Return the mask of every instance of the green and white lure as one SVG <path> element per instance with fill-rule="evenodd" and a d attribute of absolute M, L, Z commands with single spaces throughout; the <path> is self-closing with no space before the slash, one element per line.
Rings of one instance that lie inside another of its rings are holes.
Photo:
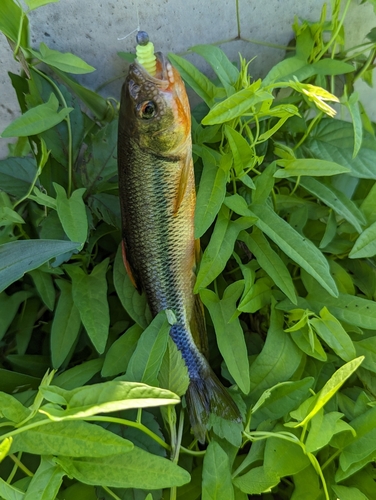
<path fill-rule="evenodd" d="M 154 53 L 154 45 L 151 41 L 150 43 L 148 34 L 144 31 L 138 31 L 136 38 L 137 43 L 136 50 L 136 61 L 146 69 L 151 76 L 155 76 L 156 72 L 156 57 Z"/>

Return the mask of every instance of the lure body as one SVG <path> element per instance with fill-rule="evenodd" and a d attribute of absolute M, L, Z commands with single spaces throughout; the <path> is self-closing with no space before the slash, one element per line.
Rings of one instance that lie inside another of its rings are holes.
<path fill-rule="evenodd" d="M 155 77 L 151 76 L 138 62 L 132 64 L 122 90 L 119 123 L 118 152 L 119 184 L 123 232 L 123 254 L 126 267 L 135 285 L 140 292 L 144 290 L 153 316 L 163 309 L 172 309 L 178 322 L 171 327 L 170 334 L 180 351 L 188 369 L 190 384 L 186 395 L 193 430 L 199 441 L 204 442 L 208 418 L 211 411 L 226 419 L 239 420 L 239 412 L 234 402 L 211 370 L 203 353 L 206 349 L 206 339 L 205 324 L 201 304 L 193 292 L 195 280 L 195 249 L 194 230 L 195 190 L 191 148 L 190 121 L 190 109 L 184 85 L 179 75 L 162 54 L 157 53 Z"/>

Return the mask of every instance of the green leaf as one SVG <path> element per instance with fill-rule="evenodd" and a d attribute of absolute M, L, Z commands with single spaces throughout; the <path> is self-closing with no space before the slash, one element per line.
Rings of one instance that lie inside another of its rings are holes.
<path fill-rule="evenodd" d="M 133 446 L 131 442 L 116 435 L 96 425 L 81 421 L 52 422 L 46 419 L 41 425 L 24 431 L 14 437 L 11 451 L 14 453 L 20 451 L 40 455 L 54 455 L 76 457 L 83 457 L 87 456 L 96 457 L 102 457 L 118 453 L 124 453 L 132 450 Z"/>
<path fill-rule="evenodd" d="M 129 409 L 149 407 L 179 403 L 179 397 L 167 390 L 149 386 L 141 383 L 114 380 L 113 381 L 95 384 L 89 386 L 79 387 L 68 391 L 56 386 L 52 386 L 40 389 L 45 399 L 54 403 L 57 401 L 67 406 L 66 410 L 57 409 L 49 405 L 42 408 L 43 412 L 48 415 L 51 420 L 57 421 L 88 417 L 101 413 L 105 413 Z"/>
<path fill-rule="evenodd" d="M 41 240 L 20 240 L 0 245 L 0 292 L 4 290 L 11 284 L 22 277 L 25 273 L 34 270 L 50 260 L 59 256 L 78 249 L 80 243 L 56 240 Z"/>
<path fill-rule="evenodd" d="M 74 109 L 72 108 L 64 108 L 58 112 L 58 108 L 59 104 L 55 94 L 51 93 L 48 102 L 34 107 L 25 112 L 23 115 L 16 119 L 2 132 L 1 137 L 5 138 L 10 137 L 21 137 L 32 136 L 40 133 L 53 127 L 65 119 L 69 113 Z"/>
<path fill-rule="evenodd" d="M 352 124 L 344 121 L 324 118 L 320 122 L 314 129 L 311 134 L 307 145 L 312 156 L 323 160 L 336 162 L 351 170 L 350 175 L 359 178 L 376 179 L 376 172 L 374 168 L 374 159 L 376 152 L 376 140 L 368 133 L 363 133 L 363 139 L 362 146 L 355 158 L 353 158 L 354 146 L 354 133 Z"/>
<path fill-rule="evenodd" d="M 54 308 L 55 300 L 55 289 L 53 285 L 53 280 L 50 274 L 39 269 L 34 270 L 29 272 L 29 273 L 33 280 L 37 290 L 42 300 L 51 312 Z"/>
<path fill-rule="evenodd" d="M 332 484 L 331 487 L 335 493 L 338 498 L 338 500 L 368 500 L 368 497 L 361 492 L 358 488 L 340 485 Z"/>
<path fill-rule="evenodd" d="M 356 436 L 352 436 L 340 455 L 340 466 L 343 471 L 348 471 L 353 466 L 362 462 L 362 467 L 374 459 L 376 448 L 376 428 L 375 424 L 376 420 L 376 407 L 370 409 L 350 422 L 352 427 L 356 433 Z M 358 469 L 354 468 L 353 472 Z"/>
<path fill-rule="evenodd" d="M 4 292 L 0 293 L 0 310 L 3 312 L 0 316 L 0 340 L 3 338 L 15 317 L 21 303 L 28 299 L 30 295 L 28 292 L 21 290 L 9 296 Z"/>
<path fill-rule="evenodd" d="M 130 360 L 136 348 L 139 339 L 143 330 L 137 323 L 132 326 L 112 344 L 106 355 L 101 374 L 104 377 L 110 377 L 126 372 Z"/>
<path fill-rule="evenodd" d="M 52 463 L 44 457 L 42 457 L 40 465 L 32 478 L 25 495 L 24 500 L 34 500 L 38 497 L 38 500 L 48 500 L 55 499 L 62 483 L 65 472 L 60 466 Z"/>
<path fill-rule="evenodd" d="M 366 339 L 358 341 L 359 342 L 354 342 L 357 356 L 364 356 L 364 361 L 362 367 L 371 371 L 375 373 L 376 371 L 376 337 L 373 336 Z"/>
<path fill-rule="evenodd" d="M 25 2 L 29 9 L 29 11 L 34 10 L 40 7 L 51 3 L 55 3 L 59 1 L 60 0 L 25 0 Z"/>
<path fill-rule="evenodd" d="M 18 37 L 20 33 L 20 47 L 28 47 L 28 18 L 24 16 L 22 8 L 17 3 L 12 0 L 2 0 L 0 3 L 0 31 L 2 31 L 4 35 L 17 44 Z M 20 31 L 21 22 L 22 24 L 21 33 Z"/>
<path fill-rule="evenodd" d="M 355 242 L 354 245 L 349 254 L 349 257 L 355 259 L 361 258 L 372 257 L 376 254 L 376 222 L 375 222 L 363 231 Z"/>
<path fill-rule="evenodd" d="M 352 119 L 354 135 L 354 143 L 353 158 L 356 157 L 361 147 L 363 135 L 363 129 L 361 116 L 359 106 L 359 96 L 357 92 L 353 92 L 345 103 L 345 104 L 349 110 Z"/>
<path fill-rule="evenodd" d="M 231 476 L 231 471 L 228 454 L 227 454 L 216 441 L 211 441 L 206 451 L 203 464 L 202 487 L 202 500 L 219 500 L 223 499 L 230 500 L 234 500 L 234 491 Z"/>
<path fill-rule="evenodd" d="M 5 391 L 3 392 L 11 393 L 18 389 L 21 385 L 26 389 L 37 389 L 42 379 L 27 375 L 26 374 L 0 368 L 0 390 Z"/>
<path fill-rule="evenodd" d="M 294 483 L 294 491 L 291 497 L 291 500 L 299 500 L 303 498 L 306 498 L 310 500 L 322 500 L 322 491 L 319 476 L 313 467 L 314 466 L 309 466 L 300 472 L 294 475 L 293 479 Z"/>
<path fill-rule="evenodd" d="M 319 312 L 325 305 L 333 315 L 339 320 L 344 322 L 361 328 L 372 329 L 376 329 L 376 303 L 372 300 L 368 300 L 358 296 L 340 293 L 338 298 L 333 298 L 323 290 L 323 293 L 319 295 L 313 295 L 309 294 L 306 298 L 314 311 Z"/>
<path fill-rule="evenodd" d="M 106 193 L 97 193 L 90 196 L 88 200 L 89 207 L 93 213 L 99 220 L 103 220 L 108 224 L 113 226 L 119 230 L 121 229 L 121 220 L 119 200 L 118 196 L 113 195 Z"/>
<path fill-rule="evenodd" d="M 342 420 L 343 414 L 338 412 L 331 412 L 324 414 L 323 409 L 322 409 L 311 419 L 310 430 L 306 442 L 306 450 L 309 452 L 315 452 L 328 444 L 331 440 L 334 434 L 348 430 L 354 432 L 350 425 Z"/>
<path fill-rule="evenodd" d="M 57 195 L 56 202 L 58 215 L 65 232 L 71 241 L 77 241 L 83 244 L 86 240 L 88 231 L 88 223 L 85 206 L 82 197 L 86 189 L 82 188 L 75 190 L 72 194 L 70 198 L 68 198 L 65 190 L 62 186 L 54 182 L 53 184 Z"/>
<path fill-rule="evenodd" d="M 310 463 L 308 456 L 304 452 L 298 441 L 297 443 L 276 437 L 270 437 L 266 442 L 264 458 L 264 468 L 277 477 L 291 476 L 306 468 Z"/>
<path fill-rule="evenodd" d="M 198 191 L 195 212 L 195 238 L 200 238 L 207 230 L 213 222 L 224 200 L 226 192 L 226 186 L 228 175 L 228 171 L 231 165 L 231 161 L 227 158 L 227 162 L 223 156 L 223 159 L 218 167 L 214 157 L 209 152 L 208 148 L 203 148 L 202 152 L 203 168 Z"/>
<path fill-rule="evenodd" d="M 19 214 L 15 211 L 8 207 L 0 207 L 0 227 L 5 226 L 13 225 L 14 224 L 25 224 L 25 222 Z"/>
<path fill-rule="evenodd" d="M 53 70 L 58 76 L 82 101 L 94 114 L 97 119 L 102 121 L 111 119 L 114 114 L 113 110 L 110 104 L 101 96 L 97 93 L 81 85 L 71 77 L 60 71 L 56 68 L 52 68 Z"/>
<path fill-rule="evenodd" d="M 223 270 L 233 251 L 234 245 L 240 231 L 249 227 L 256 222 L 256 217 L 242 217 L 233 222 L 229 218 L 229 212 L 227 208 L 222 208 L 219 213 L 217 219 L 212 236 L 208 245 L 204 252 L 195 284 L 194 291 L 196 293 L 211 283 Z"/>
<path fill-rule="evenodd" d="M 94 375 L 98 373 L 101 369 L 103 364 L 103 358 L 97 358 L 84 362 L 65 371 L 54 378 L 54 384 L 59 387 L 69 390 L 73 389 L 85 384 L 92 379 Z"/>
<path fill-rule="evenodd" d="M 238 310 L 242 312 L 255 313 L 264 307 L 269 305 L 271 301 L 272 294 L 271 287 L 273 284 L 271 280 L 267 277 L 263 277 L 256 280 L 244 294 L 238 306 Z"/>
<path fill-rule="evenodd" d="M 0 412 L 2 416 L 11 421 L 15 423 L 19 423 L 25 419 L 30 415 L 30 410 L 28 409 L 12 396 L 3 392 L 0 392 Z"/>
<path fill-rule="evenodd" d="M 229 60 L 224 52 L 218 47 L 214 45 L 197 45 L 190 48 L 190 50 L 202 56 L 211 66 L 225 88 L 228 96 L 234 93 L 234 87 L 239 75 L 239 71 Z"/>
<path fill-rule="evenodd" d="M 302 358 L 302 354 L 288 335 L 283 331 L 283 313 L 272 308 L 270 323 L 265 343 L 261 352 L 255 359 L 250 368 L 250 393 L 252 397 L 252 401 L 256 401 L 265 390 L 270 388 L 278 383 L 289 380 L 298 368 Z"/>
<path fill-rule="evenodd" d="M 285 168 L 276 171 L 273 177 L 280 178 L 287 178 L 297 176 L 331 176 L 350 172 L 349 168 L 343 166 L 333 162 L 315 159 L 294 159 L 290 160 L 277 160 L 276 164 Z"/>
<path fill-rule="evenodd" d="M 24 492 L 18 489 L 4 481 L 1 477 L 0 479 L 0 494 L 4 500 L 24 500 Z"/>
<path fill-rule="evenodd" d="M 165 311 L 161 311 L 153 320 L 141 335 L 136 348 L 129 362 L 125 376 L 126 380 L 142 382 L 151 385 L 157 385 L 157 378 L 167 346 L 167 342 L 169 337 L 170 325 L 167 319 Z"/>
<path fill-rule="evenodd" d="M 169 59 L 179 72 L 184 81 L 199 95 L 208 106 L 212 106 L 214 104 L 214 100 L 218 93 L 218 88 L 202 73 L 191 63 L 185 59 L 175 54 L 169 53 L 168 56 Z"/>
<path fill-rule="evenodd" d="M 272 488 L 280 482 L 280 478 L 270 471 L 262 466 L 260 466 L 252 469 L 245 474 L 234 479 L 234 485 L 238 488 L 245 493 L 253 495 L 259 495 L 265 492 L 270 492 Z"/>
<path fill-rule="evenodd" d="M 81 322 L 79 311 L 73 301 L 71 284 L 63 280 L 56 280 L 56 283 L 61 291 L 52 323 L 51 330 L 51 351 L 52 365 L 56 370 L 62 365 L 76 341 L 80 330 Z"/>
<path fill-rule="evenodd" d="M 126 271 L 122 258 L 121 248 L 119 245 L 116 255 L 114 265 L 114 273 L 113 277 L 114 281 L 114 285 L 118 296 L 124 308 L 131 318 L 144 329 L 147 327 L 151 320 L 151 315 L 146 300 L 145 294 L 140 295 L 132 283 Z"/>
<path fill-rule="evenodd" d="M 256 428 L 260 423 L 269 419 L 272 421 L 276 420 L 289 414 L 289 412 L 297 408 L 309 395 L 309 390 L 313 385 L 314 381 L 313 377 L 307 377 L 300 380 L 292 382 L 291 381 L 278 383 L 274 386 L 267 390 L 261 395 L 259 400 L 252 409 L 252 428 Z"/>
<path fill-rule="evenodd" d="M 56 68 L 64 72 L 75 74 L 86 74 L 95 71 L 95 68 L 89 65 L 79 57 L 68 52 L 64 53 L 51 49 L 45 44 L 42 42 L 39 47 L 40 52 L 29 49 L 33 56 L 48 65 Z M 45 1 L 45 3 L 51 3 L 51 0 Z M 57 0 L 53 0 L 52 1 L 59 1 Z"/>
<path fill-rule="evenodd" d="M 114 177 L 117 173 L 116 149 L 117 147 L 117 131 L 118 125 L 117 120 L 114 120 L 103 128 L 99 129 L 97 133 L 91 137 L 89 147 L 85 153 L 85 159 L 86 161 L 81 174 L 83 183 L 87 188 L 89 192 L 93 191 L 94 187 L 105 183 Z"/>
<path fill-rule="evenodd" d="M 249 364 L 246 345 L 243 332 L 238 318 L 233 316 L 237 312 L 236 304 L 244 288 L 244 281 L 238 281 L 228 286 L 225 291 L 221 300 L 213 291 L 207 289 L 201 290 L 200 295 L 201 300 L 208 309 L 215 329 L 217 339 L 218 347 L 226 363 L 226 365 L 231 375 L 243 393 L 248 394 L 250 387 Z"/>
<path fill-rule="evenodd" d="M 30 186 L 34 179 L 37 171 L 37 166 L 34 158 L 19 158 L 8 158 L 0 161 L 1 189 L 7 193 L 20 199 L 28 193 Z"/>
<path fill-rule="evenodd" d="M 356 230 L 360 233 L 362 232 L 362 227 L 366 222 L 366 221 L 362 213 L 357 207 L 353 201 L 340 191 L 332 186 L 325 184 L 314 178 L 302 178 L 300 181 L 300 185 L 305 189 L 316 196 L 328 206 L 332 208 L 335 212 L 353 225 Z"/>
<path fill-rule="evenodd" d="M 234 129 L 226 125 L 224 127 L 225 134 L 229 143 L 231 151 L 233 156 L 235 170 L 237 177 L 245 170 L 252 166 L 255 153 L 245 138 L 238 132 Z"/>
<path fill-rule="evenodd" d="M 315 74 L 322 75 L 341 75 L 356 71 L 355 70 L 354 66 L 345 62 L 336 59 L 326 58 L 318 61 L 311 65 L 315 69 Z"/>
<path fill-rule="evenodd" d="M 274 66 L 265 77 L 263 80 L 263 86 L 266 86 L 277 81 L 288 81 L 294 78 L 292 76 L 297 76 L 297 72 L 302 69 L 310 68 L 305 61 L 299 57 L 295 56 L 294 57 L 290 57 L 281 61 Z M 313 68 L 308 70 L 313 74 L 314 74 Z M 307 76 L 313 76 L 308 74 Z"/>
<path fill-rule="evenodd" d="M 302 421 L 294 426 L 297 427 L 306 425 L 334 395 L 348 378 L 353 374 L 360 365 L 364 359 L 364 356 L 360 356 L 347 363 L 339 368 L 326 383 L 317 396 L 313 407 Z"/>
<path fill-rule="evenodd" d="M 133 447 L 135 448 L 123 455 L 119 454 L 101 458 L 93 458 L 71 459 L 67 457 L 60 457 L 55 461 L 59 463 L 69 476 L 75 478 L 84 484 L 101 485 L 108 487 L 123 488 L 157 489 L 162 488 L 169 488 L 175 486 L 180 486 L 189 482 L 190 476 L 188 472 L 171 461 L 144 451 L 137 447 Z M 144 474 L 139 472 L 144 470 Z"/>
<path fill-rule="evenodd" d="M 258 204 L 263 204 L 267 199 L 272 191 L 275 182 L 274 175 L 276 167 L 276 163 L 272 161 L 265 169 L 255 180 L 255 189 L 252 195 L 252 199 L 253 203 Z"/>
<path fill-rule="evenodd" d="M 281 290 L 293 303 L 297 303 L 295 288 L 290 274 L 286 266 L 277 253 L 273 250 L 268 241 L 260 230 L 256 226 L 250 235 L 244 231 L 239 234 L 239 239 L 244 242 L 256 258 L 259 264 Z"/>
<path fill-rule="evenodd" d="M 110 318 L 109 315 L 109 308 L 107 298 L 107 285 L 106 274 L 109 261 L 107 258 L 95 267 L 89 276 L 80 268 L 69 264 L 65 268 L 72 280 L 72 294 L 74 303 L 79 311 L 82 322 L 94 346 L 99 353 L 103 353 L 105 348 L 109 331 Z"/>
<path fill-rule="evenodd" d="M 356 357 L 356 351 L 353 343 L 350 337 L 337 319 L 330 313 L 325 306 L 320 312 L 320 318 L 314 318 L 310 320 L 310 323 L 314 328 L 317 333 L 333 350 L 337 355 L 346 361 L 350 361 Z"/>
<path fill-rule="evenodd" d="M 315 247 L 311 241 L 305 238 L 296 231 L 285 221 L 280 217 L 268 206 L 256 205 L 251 205 L 252 212 L 258 217 L 256 226 L 278 245 L 280 249 L 318 281 L 332 296 L 337 297 L 338 293 L 336 285 L 330 274 L 328 263 L 322 253 Z"/>
<path fill-rule="evenodd" d="M 211 125 L 224 123 L 241 116 L 251 111 L 253 107 L 262 102 L 273 99 L 273 95 L 267 91 L 259 90 L 255 91 L 255 87 L 251 86 L 247 88 L 240 90 L 223 101 L 213 106 L 209 112 L 201 122 L 204 125 Z"/>
<path fill-rule="evenodd" d="M 163 358 L 158 378 L 160 387 L 167 389 L 181 397 L 186 393 L 189 383 L 188 369 L 183 359 L 181 354 L 176 345 L 170 337 L 169 337 L 166 351 Z"/>

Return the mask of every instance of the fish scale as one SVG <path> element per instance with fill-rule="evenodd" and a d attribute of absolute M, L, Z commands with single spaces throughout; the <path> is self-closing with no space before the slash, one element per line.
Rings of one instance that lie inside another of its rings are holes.
<path fill-rule="evenodd" d="M 118 152 L 119 190 L 123 230 L 122 234 L 125 266 L 138 290 L 144 290 L 153 317 L 161 310 L 170 309 L 175 315 L 177 323 L 171 326 L 170 335 L 180 351 L 188 370 L 190 381 L 186 396 L 192 428 L 197 439 L 204 443 L 211 412 L 229 420 L 240 421 L 239 411 L 231 397 L 212 371 L 207 360 L 197 347 L 206 345 L 205 323 L 199 298 L 193 294 L 195 279 L 195 248 L 194 231 L 195 191 L 193 167 L 191 153 L 190 114 L 188 101 L 183 83 L 178 73 L 161 54 L 156 53 L 156 73 L 153 77 L 137 62 L 132 64 L 122 90 L 119 121 Z"/>

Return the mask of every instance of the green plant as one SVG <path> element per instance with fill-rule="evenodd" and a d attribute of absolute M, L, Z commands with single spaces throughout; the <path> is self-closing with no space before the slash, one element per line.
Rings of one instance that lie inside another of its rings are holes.
<path fill-rule="evenodd" d="M 352 88 L 359 77 L 370 83 L 376 52 L 375 28 L 367 36 L 368 42 L 354 49 L 345 49 L 343 22 L 350 0 L 340 15 L 341 1 L 333 1 L 331 21 L 326 21 L 326 6 L 318 23 L 294 23 L 295 42 L 285 59 L 275 66 L 263 80 L 250 81 L 247 64 L 241 57 L 239 70 L 215 45 L 193 47 L 215 70 L 218 80 L 213 83 L 181 56 L 169 55 L 187 83 L 204 101 L 193 110 L 193 148 L 198 187 L 196 229 L 203 251 L 195 288 L 206 307 L 212 366 L 229 384 L 244 417 L 244 426 L 213 419 L 208 448 L 200 449 L 192 437 L 181 400 L 187 386 L 187 374 L 178 351 L 168 337 L 170 315 L 161 312 L 151 323 L 144 296 L 138 295 L 126 274 L 119 254 L 120 220 L 116 176 L 117 103 L 104 99 L 66 75 L 89 72 L 93 69 L 73 54 L 62 54 L 41 44 L 39 51 L 29 48 L 27 15 L 14 0 L 3 0 L 0 6 L 0 26 L 24 70 L 23 76 L 10 75 L 23 113 L 1 135 L 19 137 L 8 158 L 0 162 L 0 333 L 1 345 L 0 394 L 0 497 L 7 499 L 189 499 L 244 499 L 262 494 L 264 499 L 376 499 L 373 461 L 376 451 L 376 373 L 375 170 L 376 148 L 375 127 Z M 331 101 L 352 120 L 333 119 Z M 49 2 L 45 0 L 26 0 L 29 11 Z"/>

